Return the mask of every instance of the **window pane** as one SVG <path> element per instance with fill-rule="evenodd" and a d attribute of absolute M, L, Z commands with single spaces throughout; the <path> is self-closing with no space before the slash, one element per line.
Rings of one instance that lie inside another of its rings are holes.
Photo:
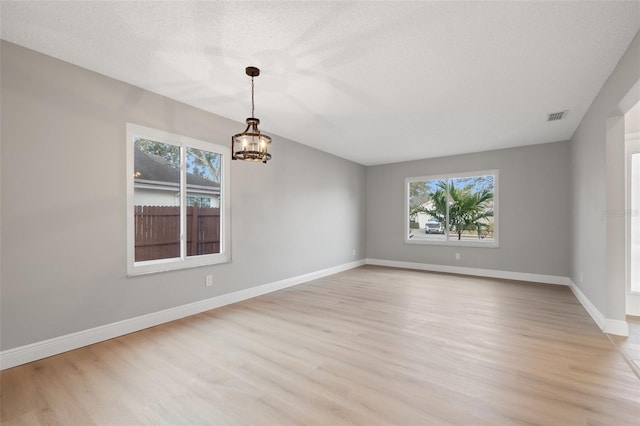
<path fill-rule="evenodd" d="M 180 151 L 178 146 L 168 144 L 145 139 L 136 139 L 134 145 L 134 213 L 135 235 L 135 262 L 139 261 L 174 258 L 180 257 L 180 167 Z"/>
<path fill-rule="evenodd" d="M 466 241 L 494 241 L 494 220 L 493 216 L 494 210 L 494 176 L 490 175 L 481 176 L 465 177 L 449 179 L 448 198 L 449 211 L 448 217 L 449 240 Z"/>
<path fill-rule="evenodd" d="M 187 224 L 186 228 L 187 244 L 187 256 L 195 256 L 207 254 L 220 253 L 220 231 L 221 227 L 220 218 L 220 193 L 222 156 L 220 154 L 199 149 L 187 148 L 186 156 L 187 188 Z"/>
<path fill-rule="evenodd" d="M 444 226 L 446 219 L 446 206 L 445 195 L 446 181 L 443 180 L 409 181 L 409 238 L 415 240 L 446 241 L 446 231 Z"/>

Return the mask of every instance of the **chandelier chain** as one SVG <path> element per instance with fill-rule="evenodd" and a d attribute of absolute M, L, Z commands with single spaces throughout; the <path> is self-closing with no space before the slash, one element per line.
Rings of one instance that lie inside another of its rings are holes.
<path fill-rule="evenodd" d="M 255 114 L 254 111 L 254 78 L 252 75 L 251 80 L 251 91 L 252 99 L 251 104 L 252 102 L 252 108 L 251 117 L 253 118 Z"/>

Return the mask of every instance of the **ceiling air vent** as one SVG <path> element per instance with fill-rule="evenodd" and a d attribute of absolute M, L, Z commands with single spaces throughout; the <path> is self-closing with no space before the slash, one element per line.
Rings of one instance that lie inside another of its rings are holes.
<path fill-rule="evenodd" d="M 548 117 L 547 121 L 549 122 L 553 121 L 557 121 L 565 118 L 568 112 L 568 110 L 563 110 L 565 111 L 550 113 L 549 112 Z"/>

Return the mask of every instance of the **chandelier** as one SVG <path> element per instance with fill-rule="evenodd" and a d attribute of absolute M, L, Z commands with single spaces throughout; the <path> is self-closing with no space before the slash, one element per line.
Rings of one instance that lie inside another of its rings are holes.
<path fill-rule="evenodd" d="M 254 117 L 254 77 L 259 76 L 260 71 L 257 67 L 248 66 L 245 71 L 247 75 L 251 77 L 251 117 L 246 119 L 247 127 L 243 132 L 232 136 L 232 160 L 237 159 L 254 162 L 260 162 L 267 163 L 271 158 L 271 154 L 267 151 L 271 142 L 271 138 L 259 131 L 258 127 L 260 120 Z"/>

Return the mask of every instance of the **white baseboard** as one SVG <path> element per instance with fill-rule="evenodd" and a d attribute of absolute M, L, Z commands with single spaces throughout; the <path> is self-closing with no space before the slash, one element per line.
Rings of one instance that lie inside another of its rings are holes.
<path fill-rule="evenodd" d="M 365 264 L 487 277 L 564 285 L 568 285 L 595 322 L 603 332 L 628 337 L 629 330 L 627 321 L 607 319 L 603 315 L 568 277 L 471 268 L 374 259 L 367 259 L 352 262 L 318 271 L 234 292 L 125 320 L 7 350 L 0 352 L 0 370 L 6 369 L 127 334 L 196 314 L 300 284 L 361 266 Z"/>
<path fill-rule="evenodd" d="M 606 323 L 606 319 L 604 315 L 597 309 L 587 297 L 575 284 L 576 283 L 571 282 L 569 286 L 572 291 L 578 300 L 589 314 L 600 329 L 604 332 Z"/>
<path fill-rule="evenodd" d="M 400 268 L 423 270 L 435 272 L 452 273 L 456 274 L 477 276 L 504 279 L 552 284 L 563 285 L 569 285 L 570 281 L 568 277 L 527 273 L 464 267 L 443 265 L 396 261 L 367 258 L 366 261 L 367 264 Z"/>
<path fill-rule="evenodd" d="M 618 320 L 606 319 L 605 324 L 603 331 L 604 333 L 627 337 L 629 336 L 629 325 L 626 321 Z"/>
<path fill-rule="evenodd" d="M 9 368 L 110 339 L 213 309 L 259 296 L 364 265 L 365 260 L 359 260 L 318 271 L 230 293 L 121 321 L 42 341 L 0 352 L 0 371 Z"/>
<path fill-rule="evenodd" d="M 365 263 L 373 265 L 412 269 L 477 276 L 495 278 L 551 284 L 564 285 L 569 286 L 575 296 L 592 318 L 598 327 L 605 333 L 623 336 L 629 336 L 629 329 L 627 321 L 607 319 L 573 282 L 569 277 L 515 272 L 463 267 L 406 262 L 367 258 Z"/>
<path fill-rule="evenodd" d="M 570 287 L 573 293 L 590 315 L 599 328 L 605 333 L 627 337 L 629 334 L 629 327 L 627 322 L 622 320 L 615 320 L 606 318 L 591 302 L 577 286 L 571 280 Z"/>

